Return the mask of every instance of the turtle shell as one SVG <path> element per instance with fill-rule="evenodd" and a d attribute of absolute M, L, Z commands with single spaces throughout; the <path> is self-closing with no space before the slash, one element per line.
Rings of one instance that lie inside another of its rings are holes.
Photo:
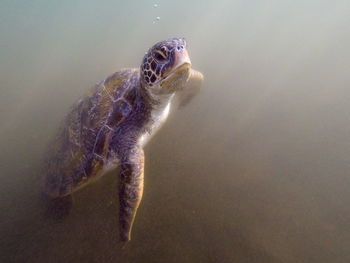
<path fill-rule="evenodd" d="M 97 84 L 82 98 L 76 102 L 62 124 L 57 135 L 49 148 L 48 156 L 45 163 L 46 176 L 44 188 L 45 193 L 52 197 L 58 197 L 67 195 L 74 191 L 86 183 L 92 178 L 97 176 L 105 164 L 116 159 L 109 147 L 112 133 L 133 110 L 133 103 L 130 98 L 130 94 L 140 84 L 139 71 L 136 69 L 127 69 L 116 72 L 104 80 Z"/>

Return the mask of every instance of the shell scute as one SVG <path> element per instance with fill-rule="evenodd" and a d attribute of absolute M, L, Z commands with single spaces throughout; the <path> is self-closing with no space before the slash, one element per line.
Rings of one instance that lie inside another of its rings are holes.
<path fill-rule="evenodd" d="M 97 84 L 81 99 L 74 105 L 61 126 L 60 130 L 51 146 L 47 155 L 46 170 L 45 191 L 52 196 L 63 196 L 70 193 L 86 182 L 90 178 L 95 176 L 100 171 L 109 155 L 110 148 L 109 146 L 113 133 L 118 125 L 128 116 L 133 109 L 127 98 L 127 93 L 139 84 L 139 71 L 130 69 L 117 72 L 107 78 L 103 81 Z"/>
<path fill-rule="evenodd" d="M 132 106 L 126 101 L 122 99 L 121 99 L 114 102 L 113 107 L 113 108 L 106 124 L 110 127 L 112 127 L 116 126 L 125 119 L 126 116 L 128 116 L 132 109 Z"/>

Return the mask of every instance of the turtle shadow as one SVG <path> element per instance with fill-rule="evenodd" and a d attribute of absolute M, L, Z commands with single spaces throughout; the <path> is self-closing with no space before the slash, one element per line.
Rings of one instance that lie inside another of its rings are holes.
<path fill-rule="evenodd" d="M 73 202 L 72 197 L 71 195 L 66 196 L 62 197 L 52 198 L 44 194 L 42 195 L 43 207 L 43 213 L 44 217 L 49 219 L 56 220 L 62 220 L 64 219 L 70 214 Z"/>

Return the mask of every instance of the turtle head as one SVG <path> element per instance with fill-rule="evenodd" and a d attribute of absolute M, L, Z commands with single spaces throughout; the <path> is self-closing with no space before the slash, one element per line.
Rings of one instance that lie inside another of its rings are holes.
<path fill-rule="evenodd" d="M 141 82 L 143 86 L 154 94 L 171 94 L 182 88 L 188 79 L 190 74 L 191 62 L 187 51 L 185 38 L 172 38 L 167 40 L 156 43 L 155 45 L 148 50 L 144 57 L 140 68 L 141 76 Z"/>

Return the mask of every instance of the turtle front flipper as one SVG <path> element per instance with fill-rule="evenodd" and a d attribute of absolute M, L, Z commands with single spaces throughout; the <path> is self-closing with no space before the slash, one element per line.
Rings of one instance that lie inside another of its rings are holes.
<path fill-rule="evenodd" d="M 122 158 L 120 168 L 120 176 L 119 199 L 120 205 L 119 212 L 120 240 L 124 242 L 130 240 L 130 235 L 136 212 L 141 200 L 143 191 L 144 175 L 144 153 L 142 149 L 136 148 L 131 151 L 125 158 Z"/>
<path fill-rule="evenodd" d="M 187 105 L 199 92 L 203 84 L 204 77 L 202 73 L 193 69 L 191 69 L 189 78 L 184 88 L 178 92 L 177 97 L 179 108 L 181 108 Z"/>
<path fill-rule="evenodd" d="M 44 202 L 45 206 L 45 217 L 56 220 L 60 220 L 63 219 L 68 216 L 71 210 L 73 201 L 72 194 L 60 197 L 52 198 L 44 194 L 43 197 Z"/>

